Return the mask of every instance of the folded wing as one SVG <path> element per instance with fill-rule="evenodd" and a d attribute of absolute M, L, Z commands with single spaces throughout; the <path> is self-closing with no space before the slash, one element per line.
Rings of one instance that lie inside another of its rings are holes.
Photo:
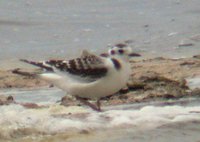
<path fill-rule="evenodd" d="M 42 62 L 36 62 L 25 60 L 21 60 L 21 61 L 37 66 L 42 68 L 48 71 L 52 71 L 57 72 L 55 71 L 60 71 L 63 73 L 65 72 L 70 74 L 73 75 L 85 78 L 89 78 L 96 79 L 105 76 L 108 70 L 105 65 L 104 60 L 102 57 L 98 56 L 88 52 L 89 51 L 84 50 L 80 58 L 73 59 L 69 60 L 50 60 Z"/>

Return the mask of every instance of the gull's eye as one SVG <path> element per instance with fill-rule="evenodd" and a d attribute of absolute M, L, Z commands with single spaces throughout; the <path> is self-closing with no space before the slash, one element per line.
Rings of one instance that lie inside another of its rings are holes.
<path fill-rule="evenodd" d="M 124 50 L 121 49 L 117 51 L 120 53 L 121 54 L 125 53 L 124 52 Z"/>
<path fill-rule="evenodd" d="M 113 50 L 111 50 L 111 55 L 114 55 L 115 53 L 115 51 Z"/>

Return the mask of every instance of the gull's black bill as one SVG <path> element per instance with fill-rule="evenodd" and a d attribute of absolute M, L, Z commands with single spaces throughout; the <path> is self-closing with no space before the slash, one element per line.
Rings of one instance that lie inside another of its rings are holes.
<path fill-rule="evenodd" d="M 137 53 L 132 52 L 132 53 L 129 54 L 129 57 L 140 57 L 141 55 Z"/>
<path fill-rule="evenodd" d="M 103 53 L 99 55 L 102 57 L 109 57 L 109 54 L 107 53 Z"/>

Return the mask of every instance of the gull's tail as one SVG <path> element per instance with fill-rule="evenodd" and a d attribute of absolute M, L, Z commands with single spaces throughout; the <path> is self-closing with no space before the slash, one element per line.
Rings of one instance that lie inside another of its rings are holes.
<path fill-rule="evenodd" d="M 47 71 L 52 72 L 53 72 L 53 68 L 47 64 L 44 63 L 46 62 L 39 62 L 31 61 L 24 59 L 20 59 L 20 61 L 33 65 L 41 68 Z M 12 72 L 12 73 L 24 76 L 33 77 L 38 77 L 38 73 L 31 72 L 21 71 L 18 67 L 16 70 L 15 68 Z"/>
<path fill-rule="evenodd" d="M 55 83 L 60 80 L 61 80 L 61 77 L 57 74 L 56 74 L 51 66 L 45 62 L 39 62 L 31 61 L 24 59 L 20 59 L 20 61 L 30 64 L 35 66 L 40 67 L 40 68 L 45 70 L 46 71 L 41 73 L 35 72 L 29 72 L 20 70 L 20 68 L 14 69 L 12 72 L 12 73 L 20 75 L 29 77 L 40 78 L 46 80 L 48 82 L 52 83 L 56 82 Z"/>
<path fill-rule="evenodd" d="M 53 68 L 44 62 L 39 62 L 31 61 L 24 59 L 20 59 L 20 61 L 33 65 L 39 67 L 48 71 L 53 71 Z"/>

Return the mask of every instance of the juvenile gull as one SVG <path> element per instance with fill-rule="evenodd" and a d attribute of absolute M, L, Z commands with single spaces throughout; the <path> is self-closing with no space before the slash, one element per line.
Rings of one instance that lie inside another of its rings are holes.
<path fill-rule="evenodd" d="M 129 61 L 130 56 L 140 56 L 139 54 L 133 53 L 131 48 L 128 45 L 120 43 L 113 46 L 108 50 L 108 56 L 96 55 L 87 51 L 88 50 L 83 50 L 81 56 L 78 58 L 70 60 L 51 60 L 40 62 L 30 61 L 25 59 L 21 59 L 21 61 L 37 66 L 46 70 L 40 74 L 35 75 L 53 84 L 59 88 L 74 96 L 84 104 L 89 106 L 93 109 L 97 111 L 101 111 L 100 103 L 100 99 L 103 97 L 109 96 L 117 92 L 121 89 L 125 87 L 131 73 Z M 16 71 L 13 73 L 17 73 L 23 75 L 30 75 L 24 72 Z M 87 99 L 91 99 L 96 100 L 96 105 L 89 102 Z"/>

